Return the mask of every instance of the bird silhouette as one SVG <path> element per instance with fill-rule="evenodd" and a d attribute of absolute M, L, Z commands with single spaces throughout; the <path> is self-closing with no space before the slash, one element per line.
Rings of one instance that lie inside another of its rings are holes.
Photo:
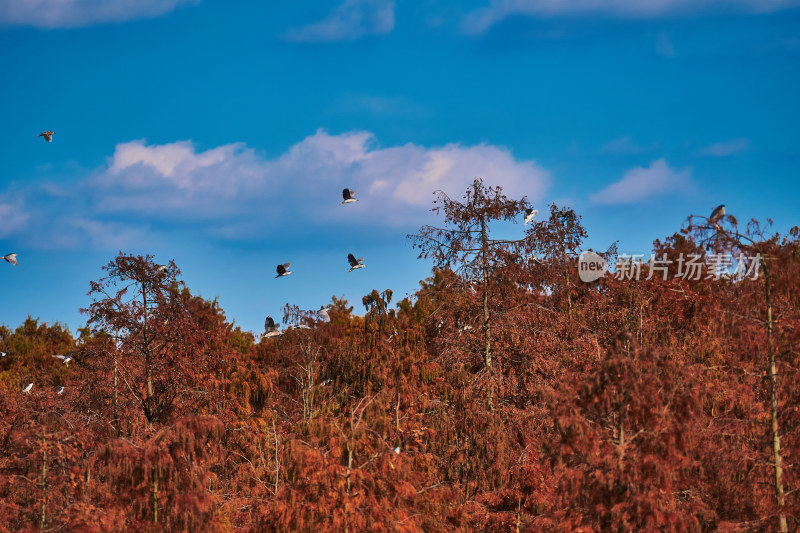
<path fill-rule="evenodd" d="M 278 265 L 277 268 L 277 275 L 276 277 L 286 276 L 292 273 L 292 271 L 288 270 L 288 269 L 291 263 L 287 262 L 286 263 Z"/>
<path fill-rule="evenodd" d="M 353 270 L 366 267 L 363 263 L 363 257 L 356 259 L 354 255 L 351 252 L 348 256 L 348 261 L 351 267 L 348 272 L 352 272 Z"/>
<path fill-rule="evenodd" d="M 44 139 L 48 142 L 52 142 L 52 136 L 56 133 L 48 130 L 37 135 L 37 137 L 44 137 Z"/>
<path fill-rule="evenodd" d="M 724 217 L 726 213 L 724 204 L 717 206 L 712 212 L 708 220 L 710 225 L 715 226 L 715 228 L 719 229 L 718 221 Z"/>
<path fill-rule="evenodd" d="M 344 200 L 339 204 L 341 205 L 347 203 L 352 203 L 358 201 L 354 197 L 356 191 L 345 188 L 342 192 Z"/>
<path fill-rule="evenodd" d="M 73 362 L 73 358 L 71 354 L 73 352 L 71 352 L 66 355 L 63 355 L 55 354 L 52 356 L 59 359 L 64 363 L 62 364 L 68 365 L 72 360 Z"/>
<path fill-rule="evenodd" d="M 317 314 L 318 318 L 324 322 L 328 323 L 331 321 L 330 316 L 328 312 L 329 312 L 331 308 L 332 307 L 329 306 L 325 307 L 321 307 L 317 312 Z"/>

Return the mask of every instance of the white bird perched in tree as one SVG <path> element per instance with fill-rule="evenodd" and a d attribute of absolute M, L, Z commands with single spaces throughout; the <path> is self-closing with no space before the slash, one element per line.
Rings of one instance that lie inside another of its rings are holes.
<path fill-rule="evenodd" d="M 349 273 L 356 269 L 363 268 L 366 266 L 363 263 L 364 257 L 356 259 L 354 255 L 351 252 L 348 256 L 348 261 L 351 267 Z"/>
<path fill-rule="evenodd" d="M 288 261 L 287 263 L 281 264 L 277 266 L 277 275 L 276 277 L 286 276 L 292 273 L 292 271 L 288 270 L 290 264 Z"/>
<path fill-rule="evenodd" d="M 73 361 L 72 352 L 71 352 L 66 355 L 64 355 L 54 354 L 53 357 L 60 359 L 66 365 L 70 364 L 68 363 L 72 361 Z"/>
<path fill-rule="evenodd" d="M 309 325 L 303 324 L 291 324 L 287 326 L 287 332 L 288 330 L 297 329 L 311 329 Z"/>
<path fill-rule="evenodd" d="M 401 450 L 399 446 L 394 446 L 392 449 L 392 450 L 394 453 L 399 455 Z"/>
<path fill-rule="evenodd" d="M 4 260 L 11 264 L 15 266 L 18 264 L 17 259 L 17 253 L 10 253 L 3 256 Z"/>
<path fill-rule="evenodd" d="M 48 142 L 52 142 L 52 136 L 56 133 L 48 130 L 37 135 L 37 137 L 44 137 L 44 139 Z"/>
<path fill-rule="evenodd" d="M 321 382 L 319 386 L 325 386 L 331 384 L 333 380 L 329 378 Z"/>
<path fill-rule="evenodd" d="M 0 351 L 0 359 L 6 357 L 8 354 L 8 352 Z"/>
<path fill-rule="evenodd" d="M 23 390 L 22 392 L 25 393 L 30 393 L 34 385 L 33 383 L 29 383 Z"/>
<path fill-rule="evenodd" d="M 329 313 L 331 307 L 329 306 L 325 307 L 321 307 L 318 311 L 317 314 L 318 318 L 324 322 L 328 323 L 331 321 Z"/>
<path fill-rule="evenodd" d="M 538 214 L 538 210 L 529 208 L 525 208 L 525 213 L 524 224 L 528 226 L 528 223 L 532 222 L 533 218 Z"/>
<path fill-rule="evenodd" d="M 57 395 L 61 395 L 64 391 L 65 387 L 64 386 L 60 386 L 57 390 Z"/>
<path fill-rule="evenodd" d="M 719 230 L 718 221 L 721 220 L 725 215 L 725 205 L 723 204 L 717 207 L 713 210 L 709 219 L 709 225 L 714 225 Z"/>
<path fill-rule="evenodd" d="M 344 200 L 339 204 L 341 205 L 347 203 L 352 203 L 358 201 L 354 197 L 356 191 L 345 188 L 342 192 Z"/>

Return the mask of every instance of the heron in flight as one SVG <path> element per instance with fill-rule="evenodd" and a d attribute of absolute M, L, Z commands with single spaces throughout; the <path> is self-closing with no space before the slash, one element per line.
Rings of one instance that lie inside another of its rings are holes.
<path fill-rule="evenodd" d="M 267 316 L 265 322 L 265 332 L 263 335 L 264 338 L 269 338 L 273 337 L 280 336 L 284 333 L 278 331 L 280 326 L 280 325 L 275 323 L 274 319 L 271 316 Z"/>
<path fill-rule="evenodd" d="M 72 352 L 71 352 L 66 355 L 63 355 L 55 354 L 52 356 L 59 359 L 64 363 L 62 364 L 68 365 L 72 360 L 73 362 Z"/>
<path fill-rule="evenodd" d="M 529 208 L 525 208 L 525 213 L 524 224 L 527 225 L 531 222 L 532 222 L 534 217 L 538 214 L 538 210 Z"/>
<path fill-rule="evenodd" d="M 292 273 L 292 271 L 288 270 L 290 264 L 291 263 L 287 262 L 286 263 L 278 265 L 277 268 L 277 274 L 276 278 L 279 277 L 286 276 Z"/>
<path fill-rule="evenodd" d="M 332 307 L 328 306 L 326 307 L 322 307 L 318 310 L 317 315 L 319 319 L 326 323 L 328 323 L 331 321 L 330 316 L 328 312 L 329 312 L 331 308 Z"/>
<path fill-rule="evenodd" d="M 10 253 L 3 256 L 3 259 L 9 263 L 15 266 L 18 264 L 17 259 L 17 253 Z"/>
<path fill-rule="evenodd" d="M 356 259 L 354 255 L 351 252 L 348 256 L 348 261 L 351 267 L 348 272 L 351 272 L 356 269 L 363 268 L 367 265 L 363 264 L 364 257 Z"/>
<path fill-rule="evenodd" d="M 52 142 L 52 136 L 56 133 L 48 130 L 39 134 L 37 137 L 44 137 L 44 139 L 48 142 Z"/>
<path fill-rule="evenodd" d="M 279 324 L 276 324 L 274 320 L 271 316 L 267 316 L 265 322 L 265 332 L 269 333 L 270 332 L 276 331 L 280 328 Z"/>
<path fill-rule="evenodd" d="M 358 201 L 354 197 L 356 191 L 346 188 L 342 190 L 343 197 L 343 201 L 339 204 L 341 205 L 346 203 L 350 203 Z"/>

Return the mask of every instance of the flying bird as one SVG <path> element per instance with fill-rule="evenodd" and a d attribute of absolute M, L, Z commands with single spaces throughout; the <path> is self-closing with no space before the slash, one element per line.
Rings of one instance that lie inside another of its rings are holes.
<path fill-rule="evenodd" d="M 528 226 L 528 223 L 532 222 L 533 218 L 538 214 L 538 210 L 534 209 L 526 208 L 525 211 L 525 215 L 524 224 Z"/>
<path fill-rule="evenodd" d="M 358 201 L 354 197 L 356 191 L 345 188 L 342 192 L 344 200 L 339 204 L 341 205 L 347 203 L 352 203 Z"/>
<path fill-rule="evenodd" d="M 66 356 L 64 355 L 54 354 L 53 357 L 58 358 L 66 365 L 70 364 L 68 363 L 74 360 L 71 354 L 73 352 L 69 352 Z"/>
<path fill-rule="evenodd" d="M 156 271 L 157 269 L 157 273 L 161 273 L 167 270 L 168 269 L 168 265 L 158 265 Z"/>
<path fill-rule="evenodd" d="M 30 392 L 34 385 L 33 383 L 29 383 L 23 390 L 22 392 L 25 393 L 30 393 Z"/>
<path fill-rule="evenodd" d="M 37 137 L 44 137 L 44 139 L 48 142 L 52 142 L 52 136 L 56 133 L 48 130 L 39 134 Z"/>
<path fill-rule="evenodd" d="M 65 387 L 64 386 L 60 386 L 57 390 L 57 395 L 61 395 L 64 391 Z"/>
<path fill-rule="evenodd" d="M 280 325 L 275 323 L 274 319 L 270 316 L 267 316 L 265 322 L 265 332 L 262 336 L 262 338 L 270 338 L 280 336 L 284 333 L 279 331 L 278 332 Z"/>
<path fill-rule="evenodd" d="M 709 219 L 709 225 L 713 225 L 718 228 L 717 222 L 722 219 L 725 215 L 725 205 L 723 204 L 717 207 L 713 210 Z"/>
<path fill-rule="evenodd" d="M 11 264 L 15 266 L 18 264 L 17 259 L 17 254 L 15 253 L 10 253 L 3 256 L 4 260 Z"/>
<path fill-rule="evenodd" d="M 274 322 L 274 320 L 271 316 L 267 316 L 265 322 L 265 332 L 269 333 L 270 332 L 276 331 L 278 330 L 280 326 Z"/>
<path fill-rule="evenodd" d="M 277 266 L 277 274 L 276 278 L 279 277 L 288 275 L 292 273 L 292 271 L 288 270 L 290 264 L 288 261 L 287 263 L 281 264 Z"/>
<path fill-rule="evenodd" d="M 348 256 L 348 261 L 351 267 L 349 273 L 356 269 L 363 268 L 366 266 L 363 263 L 364 257 L 356 259 L 354 255 L 351 252 Z"/>
<path fill-rule="evenodd" d="M 328 312 L 329 312 L 331 308 L 332 307 L 328 306 L 326 307 L 322 307 L 318 310 L 317 314 L 318 318 L 324 322 L 328 323 L 331 321 L 330 316 Z"/>

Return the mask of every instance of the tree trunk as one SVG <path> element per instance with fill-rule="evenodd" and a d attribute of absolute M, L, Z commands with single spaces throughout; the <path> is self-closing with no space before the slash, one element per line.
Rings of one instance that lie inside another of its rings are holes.
<path fill-rule="evenodd" d="M 775 476 L 775 486 L 777 503 L 779 508 L 779 531 L 783 533 L 788 532 L 786 517 L 783 511 L 785 503 L 785 495 L 782 480 L 783 470 L 780 449 L 780 437 L 778 421 L 777 382 L 776 361 L 773 343 L 773 318 L 771 302 L 771 295 L 770 276 L 768 267 L 764 266 L 765 295 L 767 318 L 767 333 L 769 364 L 769 374 L 771 390 L 771 423 Z"/>
<path fill-rule="evenodd" d="M 482 260 L 482 280 L 484 289 L 483 298 L 483 325 L 485 345 L 485 354 L 484 352 L 485 366 L 490 369 L 492 365 L 491 342 L 490 321 L 489 302 L 488 263 L 488 249 L 485 220 L 481 218 Z"/>
<path fill-rule="evenodd" d="M 117 375 L 118 369 L 118 350 L 115 349 L 114 356 L 114 361 L 113 384 L 114 389 L 113 400 L 113 413 L 114 425 L 116 432 L 118 438 L 120 435 L 120 430 L 118 412 L 118 379 Z"/>
<path fill-rule="evenodd" d="M 280 469 L 279 454 L 279 440 L 276 428 L 275 418 L 272 418 L 272 425 L 273 433 L 275 444 L 275 469 L 276 469 L 274 485 L 274 493 L 277 494 L 279 485 L 279 473 Z"/>
<path fill-rule="evenodd" d="M 47 465 L 47 457 L 46 442 L 43 434 L 43 453 L 41 473 L 41 481 L 42 501 L 41 506 L 40 527 L 40 531 L 44 531 L 46 524 L 46 487 Z"/>
<path fill-rule="evenodd" d="M 151 372 L 151 364 L 149 346 L 147 335 L 148 317 L 148 312 L 146 292 L 146 282 L 142 280 L 142 291 L 144 319 L 144 324 L 142 332 L 143 347 L 145 358 L 146 383 L 147 387 L 145 405 L 145 413 L 148 425 L 151 428 L 154 415 L 154 391 Z"/>
<path fill-rule="evenodd" d="M 153 523 L 157 523 L 158 513 L 158 480 L 157 469 L 154 469 L 154 473 L 155 473 L 153 481 Z"/>
<path fill-rule="evenodd" d="M 346 482 L 346 492 L 349 497 L 350 494 L 351 483 L 350 480 L 353 459 L 353 450 L 349 441 L 347 445 L 348 457 L 347 469 Z"/>

